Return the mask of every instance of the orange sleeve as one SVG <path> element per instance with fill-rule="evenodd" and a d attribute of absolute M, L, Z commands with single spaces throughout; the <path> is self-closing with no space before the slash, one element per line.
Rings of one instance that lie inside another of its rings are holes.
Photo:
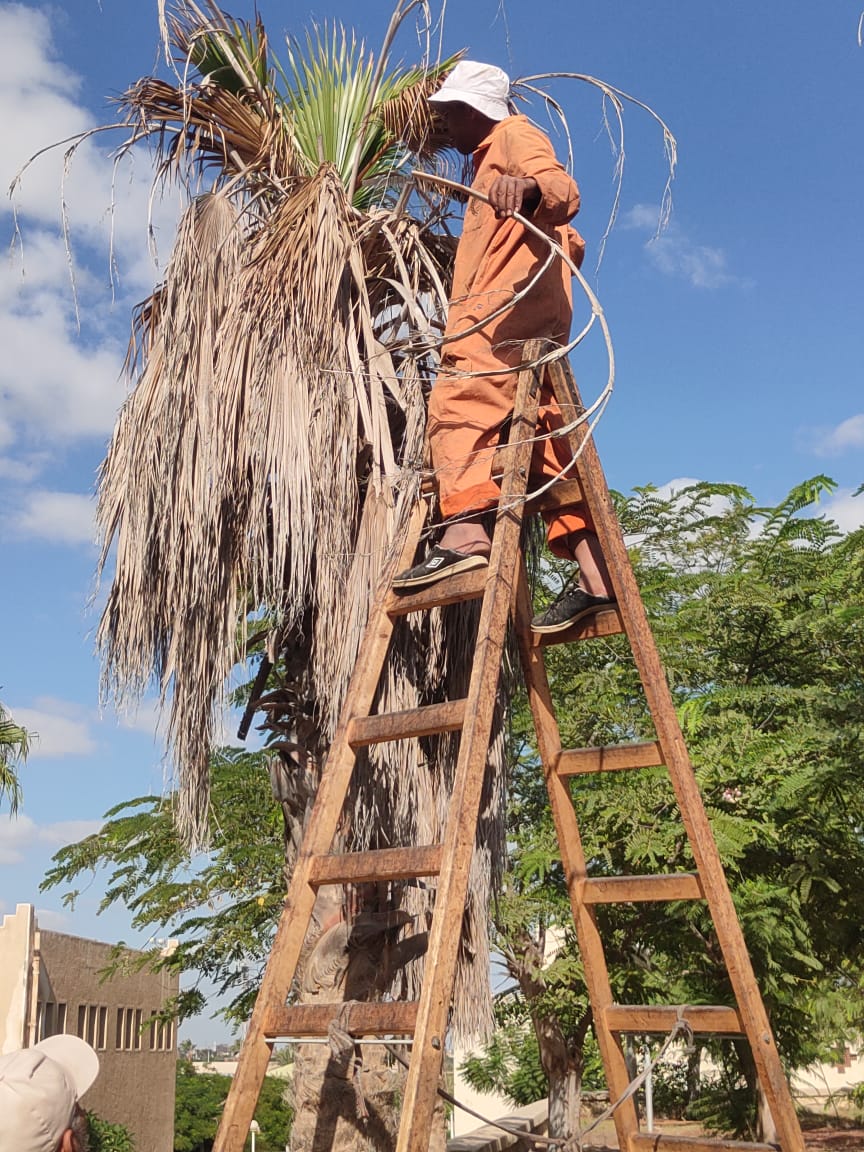
<path fill-rule="evenodd" d="M 567 223 L 579 210 L 580 198 L 578 186 L 558 160 L 548 137 L 525 120 L 519 126 L 519 130 L 510 134 L 507 140 L 507 174 L 531 177 L 536 180 L 541 192 L 541 201 L 530 217 L 539 226 L 559 226 Z"/>
<path fill-rule="evenodd" d="M 577 268 L 581 268 L 584 258 L 586 250 L 586 242 L 580 233 L 572 227 L 568 227 L 566 231 L 567 239 L 567 248 L 569 256 Z"/>

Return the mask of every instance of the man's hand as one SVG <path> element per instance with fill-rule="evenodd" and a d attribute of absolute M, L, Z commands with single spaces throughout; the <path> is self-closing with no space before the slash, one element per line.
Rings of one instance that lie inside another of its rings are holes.
<path fill-rule="evenodd" d="M 498 218 L 512 217 L 516 211 L 524 215 L 530 215 L 539 205 L 541 195 L 539 185 L 534 178 L 503 175 L 496 178 L 489 190 L 488 198 Z"/>

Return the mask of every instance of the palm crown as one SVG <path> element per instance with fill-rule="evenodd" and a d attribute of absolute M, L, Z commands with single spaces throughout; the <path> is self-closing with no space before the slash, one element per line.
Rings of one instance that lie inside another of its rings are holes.
<path fill-rule="evenodd" d="M 417 495 L 423 460 L 426 392 L 434 366 L 454 246 L 442 223 L 443 203 L 410 194 L 407 163 L 436 157 L 443 144 L 425 99 L 454 63 L 391 70 L 341 28 L 325 27 L 289 44 L 284 67 L 272 57 L 263 26 L 231 20 L 216 5 L 180 0 L 166 24 L 178 63 L 176 84 L 148 76 L 123 95 L 129 146 L 145 139 L 155 144 L 160 176 L 179 178 L 191 192 L 162 284 L 136 311 L 128 365 L 134 380 L 100 473 L 98 514 L 103 539 L 102 568 L 113 548 L 117 560 L 98 634 L 107 688 L 120 698 L 140 692 L 155 674 L 170 711 L 169 737 L 181 780 L 179 826 L 193 844 L 204 836 L 208 799 L 208 765 L 229 673 L 248 648 L 249 630 L 280 658 L 265 703 L 289 790 L 320 763 L 336 723 L 379 573 Z M 451 737 L 369 751 L 369 770 L 345 832 L 355 846 L 437 841 L 444 816 Z M 462 669 L 459 644 L 446 636 L 466 630 L 452 615 L 402 626 L 381 691 L 381 708 L 409 708 L 436 698 Z M 491 871 L 479 861 L 467 923 L 476 921 L 476 981 L 466 983 L 462 1019 L 470 1029 L 489 1021 L 485 918 Z M 500 802 L 483 835 L 500 837 Z"/>

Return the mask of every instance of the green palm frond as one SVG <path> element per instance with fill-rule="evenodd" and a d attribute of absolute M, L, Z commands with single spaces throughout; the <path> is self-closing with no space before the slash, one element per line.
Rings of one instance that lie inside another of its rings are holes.
<path fill-rule="evenodd" d="M 168 20 L 169 34 L 181 64 L 192 63 L 204 80 L 238 96 L 258 96 L 272 87 L 272 75 L 268 63 L 268 39 L 263 23 L 257 13 L 254 25 L 228 16 L 211 0 L 205 0 L 203 7 L 189 2 L 178 7 Z"/>
<path fill-rule="evenodd" d="M 0 800 L 7 797 L 12 815 L 16 813 L 21 799 L 21 787 L 15 768 L 16 764 L 24 760 L 29 752 L 30 742 L 30 735 L 25 729 L 15 723 L 0 703 Z"/>
<path fill-rule="evenodd" d="M 398 172 L 403 171 L 411 154 L 429 150 L 435 123 L 424 98 L 435 90 L 459 56 L 429 68 L 416 68 L 385 74 L 375 88 L 377 68 L 375 57 L 342 26 L 324 24 L 307 33 L 304 48 L 296 39 L 288 42 L 288 71 L 276 65 L 284 80 L 287 124 L 297 152 L 305 156 L 310 172 L 322 163 L 332 163 L 347 187 L 356 168 L 358 175 L 354 206 L 363 209 L 383 198 L 381 192 Z"/>
<path fill-rule="evenodd" d="M 413 152 L 438 147 L 425 97 L 453 63 L 393 69 L 344 28 L 329 24 L 289 41 L 284 67 L 274 58 L 262 27 L 229 19 L 212 1 L 177 0 L 168 26 L 178 67 L 172 81 L 147 76 L 125 94 L 129 146 L 146 139 L 155 147 L 158 172 L 199 193 L 184 212 L 163 282 L 135 313 L 127 365 L 133 381 L 99 477 L 100 568 L 117 559 L 97 637 L 103 660 L 103 690 L 116 698 L 134 697 L 155 680 L 168 712 L 169 745 L 180 779 L 176 816 L 186 843 L 206 839 L 210 758 L 233 672 L 247 657 L 249 615 L 270 621 L 267 650 L 302 649 L 304 715 L 279 720 L 311 730 L 304 741 L 313 780 L 334 732 L 382 566 L 402 535 L 421 481 L 426 405 L 452 272 L 453 243 L 437 226 L 437 207 L 401 198 Z M 431 749 L 414 740 L 371 751 L 351 804 L 350 842 L 359 849 L 440 839 L 454 754 L 452 740 L 441 740 Z M 394 712 L 465 694 L 467 620 L 456 611 L 423 624 L 401 624 L 380 691 L 379 709 Z M 457 1028 L 483 1033 L 489 1027 L 487 906 L 503 846 L 503 736 L 489 755 L 496 796 L 481 838 L 494 849 L 472 866 L 472 895 L 465 920 L 471 944 L 457 980 Z M 411 891 L 403 897 L 412 916 L 426 913 L 429 896 Z"/>

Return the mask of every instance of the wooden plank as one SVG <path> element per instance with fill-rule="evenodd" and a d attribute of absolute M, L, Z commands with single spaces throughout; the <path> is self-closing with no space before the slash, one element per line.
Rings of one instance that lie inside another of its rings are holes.
<path fill-rule="evenodd" d="M 269 1011 L 264 1030 L 271 1042 L 283 1037 L 307 1037 L 326 1036 L 331 1023 L 338 1021 L 340 1027 L 353 1036 L 411 1035 L 414 1031 L 418 1007 L 417 1001 L 363 1002 L 352 1001 L 348 1004 L 336 1002 L 312 1005 L 293 1005 Z"/>
<path fill-rule="evenodd" d="M 539 494 L 528 494 L 527 509 L 529 513 L 565 508 L 584 503 L 584 494 L 581 483 L 577 478 L 559 480 L 549 489 Z"/>
<path fill-rule="evenodd" d="M 354 767 L 355 755 L 345 736 L 351 716 L 366 715 L 371 708 L 394 626 L 384 610 L 384 590 L 388 588 L 395 574 L 413 562 L 427 511 L 420 501 L 413 511 L 402 550 L 396 548 L 383 573 L 378 596 L 370 616 L 347 692 L 341 720 L 327 758 L 301 849 L 295 862 L 280 921 L 223 1111 L 214 1144 L 214 1152 L 242 1152 L 272 1052 L 272 1042 L 265 1033 L 264 1022 L 285 1005 L 308 928 L 318 891 L 309 881 L 314 858 L 330 852 Z"/>
<path fill-rule="evenodd" d="M 604 1009 L 605 1022 L 611 1031 L 619 1033 L 669 1033 L 680 1017 L 686 1020 L 695 1033 L 739 1035 L 743 1032 L 741 1017 L 735 1007 L 687 1005 L 681 1007 L 658 1005 L 620 1005 L 614 1004 Z"/>
<path fill-rule="evenodd" d="M 672 1135 L 643 1132 L 631 1136 L 629 1145 L 631 1152 L 777 1152 L 777 1145 L 772 1144 L 748 1142 L 700 1136 Z"/>
<path fill-rule="evenodd" d="M 419 611 L 482 598 L 488 574 L 488 568 L 481 568 L 451 576 L 431 586 L 412 593 L 403 593 L 391 592 L 388 596 L 386 604 L 386 612 L 392 618 Z"/>
<path fill-rule="evenodd" d="M 662 751 L 658 742 L 648 742 L 563 750 L 555 769 L 560 776 L 570 776 L 579 774 L 632 769 L 663 765 Z"/>
<path fill-rule="evenodd" d="M 370 716 L 356 717 L 349 723 L 347 739 L 352 748 L 402 739 L 458 730 L 463 726 L 466 700 L 462 699 L 398 712 Z"/>
<path fill-rule="evenodd" d="M 510 456 L 502 485 L 473 662 L 465 709 L 466 723 L 462 733 L 444 840 L 442 867 L 439 875 L 410 1068 L 403 1092 L 403 1107 L 396 1152 L 428 1152 L 429 1136 L 443 1054 L 482 791 L 510 607 L 516 581 L 523 502 L 533 444 L 541 379 L 536 369 L 526 369 L 519 373 L 510 441 L 518 445 Z M 537 356 L 537 344 L 524 347 L 527 361 Z"/>
<path fill-rule="evenodd" d="M 562 755 L 560 737 L 546 672 L 542 648 L 535 644 L 530 629 L 532 609 L 527 573 L 523 559 L 521 563 L 514 608 L 515 628 L 524 676 L 537 737 L 537 742 L 557 835 L 594 1021 L 595 1030 L 611 1097 L 617 1099 L 624 1096 L 630 1079 L 620 1038 L 607 1027 L 603 1013 L 613 1002 L 605 955 L 593 908 L 580 897 L 588 878 L 586 859 L 567 780 L 557 770 Z M 633 1098 L 627 1097 L 613 1114 L 619 1148 L 626 1148 L 628 1136 L 638 1131 L 638 1121 Z"/>
<path fill-rule="evenodd" d="M 717 848 L 688 755 L 670 691 L 648 621 L 593 439 L 583 423 L 570 433 L 571 447 L 579 454 L 578 473 L 617 598 L 618 608 L 634 657 L 698 871 L 758 1073 L 783 1152 L 804 1152 L 804 1143 L 787 1080 L 758 987 Z M 568 363 L 562 359 L 548 366 L 553 389 L 563 412 L 585 411 Z"/>
<path fill-rule="evenodd" d="M 436 875 L 440 871 L 441 857 L 441 845 L 397 848 L 346 854 L 334 854 L 318 857 L 312 862 L 310 870 L 310 883 L 317 887 L 328 884 L 358 883 L 407 879 L 416 877 Z"/>
<path fill-rule="evenodd" d="M 625 631 L 618 607 L 610 606 L 578 621 L 573 627 L 557 633 L 532 634 L 533 642 L 539 646 L 544 647 L 566 643 L 570 643 L 619 634 Z"/>
<path fill-rule="evenodd" d="M 666 875 L 623 876 L 592 878 L 585 882 L 582 894 L 582 898 L 586 904 L 599 904 L 702 899 L 704 895 L 698 873 L 678 873 Z"/>

